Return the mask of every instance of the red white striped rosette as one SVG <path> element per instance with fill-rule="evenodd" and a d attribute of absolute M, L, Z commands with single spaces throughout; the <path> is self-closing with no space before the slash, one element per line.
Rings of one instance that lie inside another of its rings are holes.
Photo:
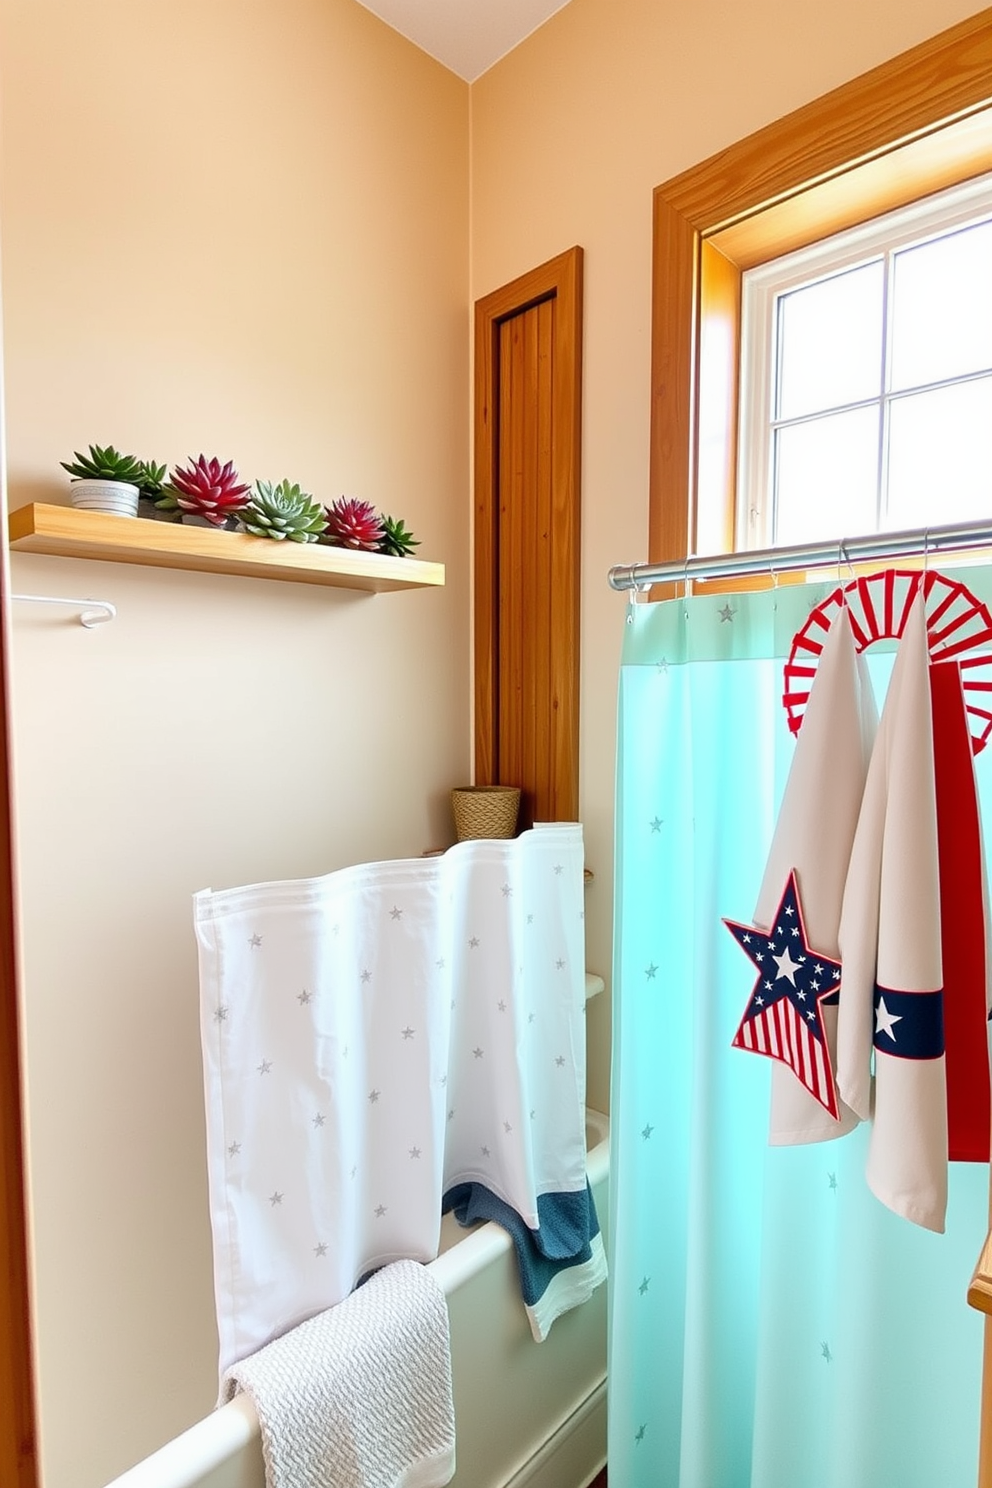
<path fill-rule="evenodd" d="M 929 655 L 932 662 L 957 660 L 960 670 L 973 751 L 977 755 L 985 746 L 992 731 L 992 653 L 987 649 L 992 643 L 992 613 L 965 585 L 937 572 L 887 569 L 840 586 L 815 607 L 795 637 L 784 670 L 783 702 L 792 734 L 798 734 L 826 635 L 843 605 L 847 606 L 857 651 L 861 652 L 877 641 L 901 638 L 913 600 L 922 582 L 926 608 Z"/>

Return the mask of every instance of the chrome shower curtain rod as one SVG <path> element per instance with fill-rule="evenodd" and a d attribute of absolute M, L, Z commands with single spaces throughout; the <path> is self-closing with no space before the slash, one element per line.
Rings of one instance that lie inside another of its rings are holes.
<path fill-rule="evenodd" d="M 823 566 L 848 566 L 853 564 L 913 556 L 933 556 L 940 553 L 992 546 L 992 520 L 948 525 L 781 547 L 704 556 L 690 556 L 680 561 L 612 566 L 608 574 L 609 585 L 615 590 L 622 591 L 645 588 L 656 583 L 715 578 L 732 578 L 765 573 L 775 574 Z"/>

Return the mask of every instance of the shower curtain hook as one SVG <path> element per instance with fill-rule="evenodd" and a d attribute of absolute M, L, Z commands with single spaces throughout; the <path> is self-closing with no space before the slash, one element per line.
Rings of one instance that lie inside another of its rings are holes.
<path fill-rule="evenodd" d="M 848 585 L 856 580 L 856 574 L 847 547 L 846 539 L 842 538 L 838 542 L 838 567 L 845 564 L 848 571 L 849 579 L 841 575 L 840 598 L 841 608 L 848 607 L 847 592 Z"/>

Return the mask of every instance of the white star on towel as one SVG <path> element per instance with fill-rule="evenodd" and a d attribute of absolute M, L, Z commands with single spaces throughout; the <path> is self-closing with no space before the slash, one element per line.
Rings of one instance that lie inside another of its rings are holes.
<path fill-rule="evenodd" d="M 884 998 L 880 996 L 876 1012 L 876 1033 L 883 1032 L 894 1042 L 896 1042 L 896 1036 L 893 1030 L 896 1023 L 902 1020 L 902 1015 L 895 1015 L 889 1012 L 884 1003 Z"/>

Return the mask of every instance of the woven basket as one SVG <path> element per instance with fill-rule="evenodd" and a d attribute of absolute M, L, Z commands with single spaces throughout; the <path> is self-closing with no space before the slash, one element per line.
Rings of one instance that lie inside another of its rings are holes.
<path fill-rule="evenodd" d="M 516 828 L 521 793 L 519 788 L 504 786 L 482 786 L 452 789 L 451 796 L 456 832 L 459 841 L 481 838 L 512 838 Z"/>

